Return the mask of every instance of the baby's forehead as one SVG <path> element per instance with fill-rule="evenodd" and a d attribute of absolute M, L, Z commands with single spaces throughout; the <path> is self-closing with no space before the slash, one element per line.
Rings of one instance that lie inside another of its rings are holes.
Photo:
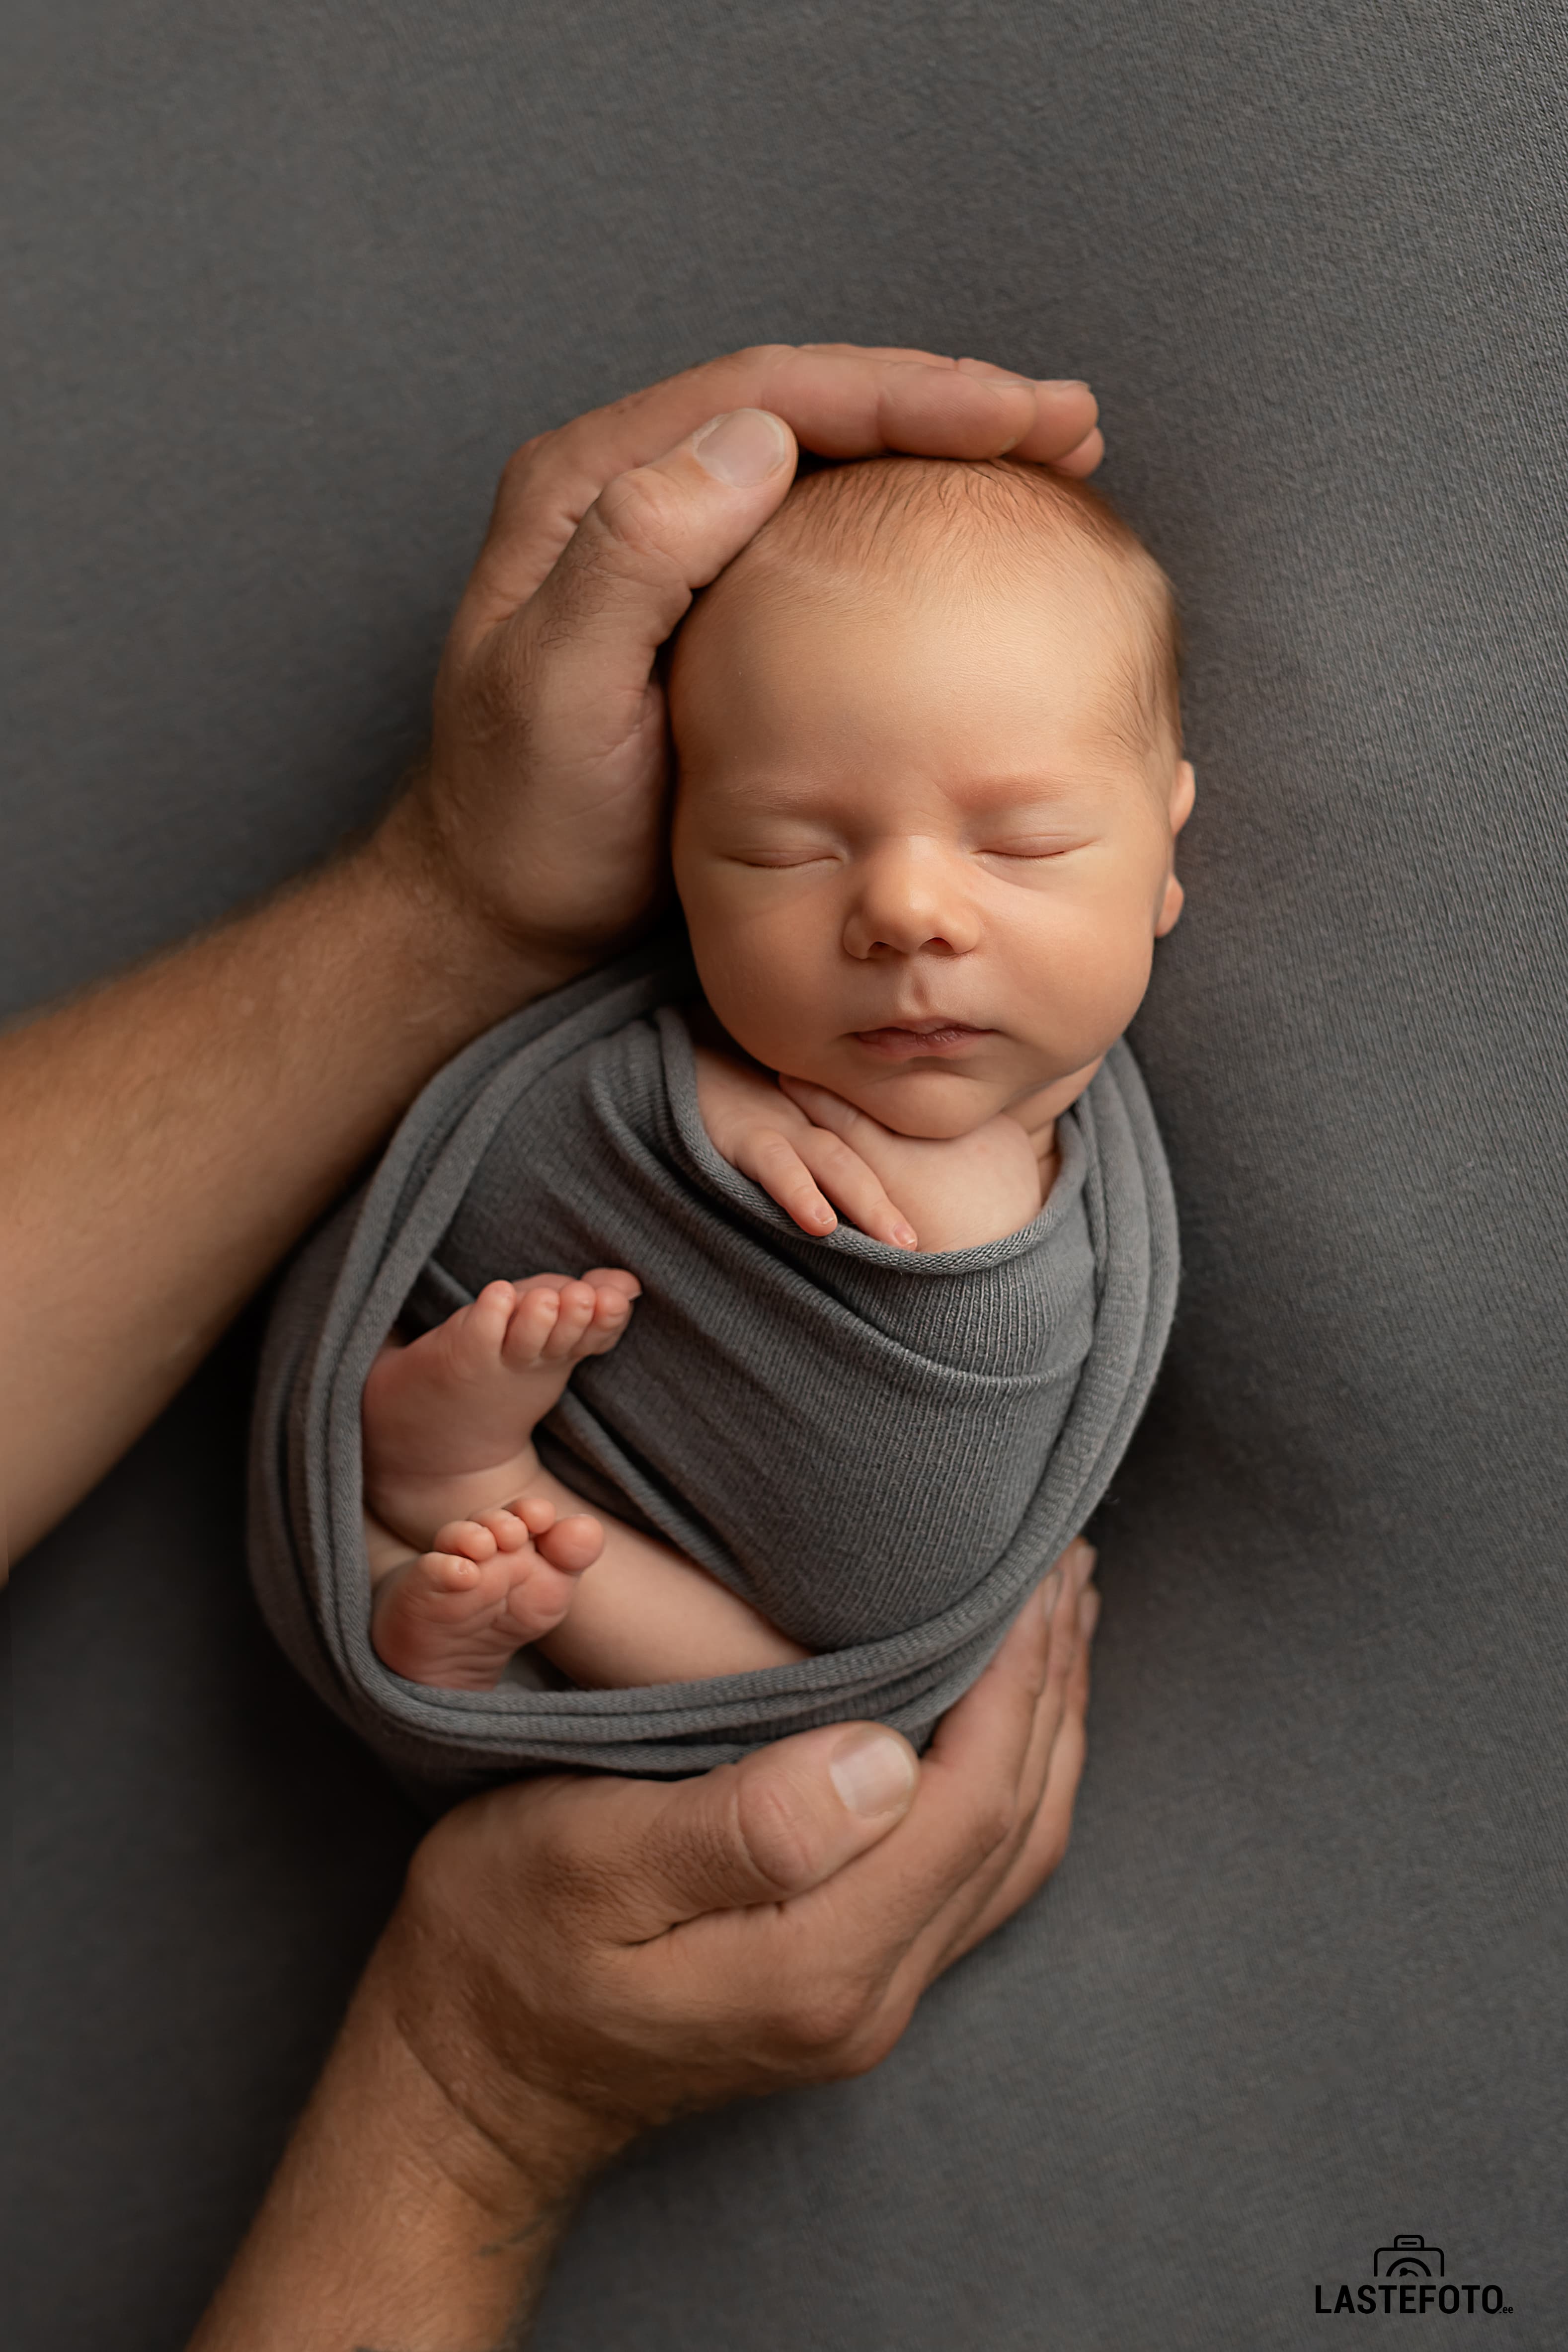
<path fill-rule="evenodd" d="M 828 619 L 846 635 L 934 600 L 1040 613 L 1045 601 L 1094 614 L 1102 625 L 1077 637 L 1081 656 L 1106 673 L 1118 732 L 1179 739 L 1176 618 L 1170 583 L 1125 522 L 1094 491 L 1040 467 L 1006 459 L 971 462 L 894 457 L 819 468 L 799 478 L 778 511 L 700 601 L 688 626 L 692 637 L 731 646 L 771 631 L 792 610 Z"/>

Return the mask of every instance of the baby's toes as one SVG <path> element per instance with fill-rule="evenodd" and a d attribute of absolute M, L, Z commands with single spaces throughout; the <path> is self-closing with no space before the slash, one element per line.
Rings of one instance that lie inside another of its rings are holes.
<path fill-rule="evenodd" d="M 634 1301 L 642 1295 L 642 1286 L 637 1277 L 625 1268 L 601 1267 L 586 1271 L 581 1279 L 597 1292 L 607 1289 L 620 1292 L 629 1303 Z"/>
<path fill-rule="evenodd" d="M 486 1565 L 461 1553 L 434 1550 L 410 1565 L 405 1572 L 409 1602 L 415 1604 L 421 1592 L 432 1597 L 472 1596 L 486 1580 Z"/>
<path fill-rule="evenodd" d="M 575 1514 L 558 1522 L 536 1538 L 536 1550 L 548 1564 L 571 1577 L 579 1576 L 599 1558 L 604 1544 L 604 1529 L 599 1521 L 588 1514 Z"/>
<path fill-rule="evenodd" d="M 500 1353 L 516 1302 L 516 1293 L 510 1282 L 499 1280 L 486 1285 L 470 1306 L 452 1317 L 444 1328 L 455 1369 L 470 1374 L 494 1363 Z"/>
<path fill-rule="evenodd" d="M 576 1589 L 576 1577 L 552 1565 L 536 1550 L 518 1568 L 497 1620 L 497 1628 L 518 1645 L 537 1642 L 553 1631 L 568 1614 Z"/>
<path fill-rule="evenodd" d="M 580 1280 L 564 1285 L 559 1294 L 559 1309 L 554 1327 L 542 1349 L 544 1360 L 556 1364 L 569 1359 L 579 1351 L 580 1343 L 593 1318 L 597 1296 L 591 1287 Z"/>
<path fill-rule="evenodd" d="M 527 1498 L 516 1504 L 499 1507 L 478 1514 L 477 1525 L 492 1538 L 496 1549 L 502 1554 L 515 1553 L 528 1544 L 531 1537 L 551 1525 L 555 1516 L 553 1507 L 545 1502 Z"/>
<path fill-rule="evenodd" d="M 476 1565 L 482 1564 L 493 1558 L 499 1547 L 497 1535 L 489 1525 L 480 1521 L 463 1519 L 447 1523 L 436 1530 L 431 1555 L 457 1555 Z M 490 1519 L 509 1516 L 502 1512 L 486 1515 Z"/>
<path fill-rule="evenodd" d="M 505 1362 L 511 1371 L 535 1369 L 546 1356 L 561 1312 L 561 1287 L 558 1282 L 531 1284 L 520 1291 L 507 1328 L 502 1351 Z"/>
<path fill-rule="evenodd" d="M 633 1301 L 619 1289 L 602 1289 L 596 1291 L 594 1312 L 579 1345 L 579 1356 L 607 1353 L 616 1345 L 628 1327 Z"/>

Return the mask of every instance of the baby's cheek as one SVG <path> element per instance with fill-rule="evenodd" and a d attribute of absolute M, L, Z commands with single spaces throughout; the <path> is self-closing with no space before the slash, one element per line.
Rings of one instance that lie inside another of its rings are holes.
<path fill-rule="evenodd" d="M 1041 1022 L 1067 1066 L 1077 1066 L 1104 1051 L 1126 1028 L 1146 992 L 1152 967 L 1152 934 L 1148 927 L 1125 919 L 1084 921 L 1056 932 L 1037 968 L 1030 992 L 1040 1010 Z"/>
<path fill-rule="evenodd" d="M 777 971 L 769 972 L 765 960 L 747 952 L 743 941 L 732 940 L 700 944 L 694 934 L 694 953 L 709 1007 L 732 1038 L 764 1066 L 776 1069 L 787 1066 L 786 1050 L 794 1040 L 797 1026 L 787 1016 L 787 992 Z M 794 1076 L 811 1076 L 809 1072 L 795 1069 Z"/>
<path fill-rule="evenodd" d="M 810 1040 L 835 1034 L 841 1025 L 837 997 L 810 910 L 769 903 L 770 893 L 753 887 L 717 901 L 712 895 L 688 908 L 688 929 L 695 958 L 711 1008 L 733 1037 L 768 1067 L 786 1067 L 785 1054 L 810 1049 Z M 797 1067 L 794 1075 L 813 1075 Z"/>

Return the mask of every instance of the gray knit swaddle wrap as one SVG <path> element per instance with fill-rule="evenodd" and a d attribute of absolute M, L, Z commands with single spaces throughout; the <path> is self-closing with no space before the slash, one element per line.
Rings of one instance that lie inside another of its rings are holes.
<path fill-rule="evenodd" d="M 735 1759 L 758 1743 L 837 1718 L 875 1717 L 920 1739 L 984 1667 L 1024 1594 L 1100 1500 L 1145 1402 L 1169 1328 L 1176 1279 L 1176 1226 L 1165 1159 L 1135 1065 L 1120 1045 L 1061 1128 L 1061 1169 L 1041 1216 L 1021 1233 L 967 1251 L 911 1257 L 844 1227 L 811 1240 L 713 1150 L 697 1111 L 692 1044 L 676 1005 L 695 985 L 685 959 L 646 950 L 504 1023 L 440 1074 L 412 1109 L 370 1185 L 305 1250 L 277 1299 L 264 1361 L 253 1453 L 251 1563 L 261 1604 L 285 1648 L 323 1697 L 404 1773 L 452 1788 L 537 1763 L 678 1775 Z M 665 1538 L 818 1655 L 760 1674 L 635 1690 L 574 1690 L 526 1654 L 494 1693 L 442 1692 L 406 1683 L 382 1665 L 369 1643 L 369 1580 L 361 1518 L 360 1399 L 370 1363 L 390 1328 L 438 1322 L 495 1276 L 625 1264 L 644 1287 L 618 1348 L 581 1366 L 537 1439 L 542 1459 L 588 1503 Z"/>

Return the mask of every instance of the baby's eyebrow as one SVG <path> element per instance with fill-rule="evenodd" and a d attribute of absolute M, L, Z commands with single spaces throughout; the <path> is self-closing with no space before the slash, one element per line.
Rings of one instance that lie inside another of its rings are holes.
<path fill-rule="evenodd" d="M 975 821 L 997 822 L 1058 810 L 1081 799 L 1093 789 L 1097 779 L 1088 769 L 1045 770 L 1026 777 L 967 782 L 951 795 Z"/>

